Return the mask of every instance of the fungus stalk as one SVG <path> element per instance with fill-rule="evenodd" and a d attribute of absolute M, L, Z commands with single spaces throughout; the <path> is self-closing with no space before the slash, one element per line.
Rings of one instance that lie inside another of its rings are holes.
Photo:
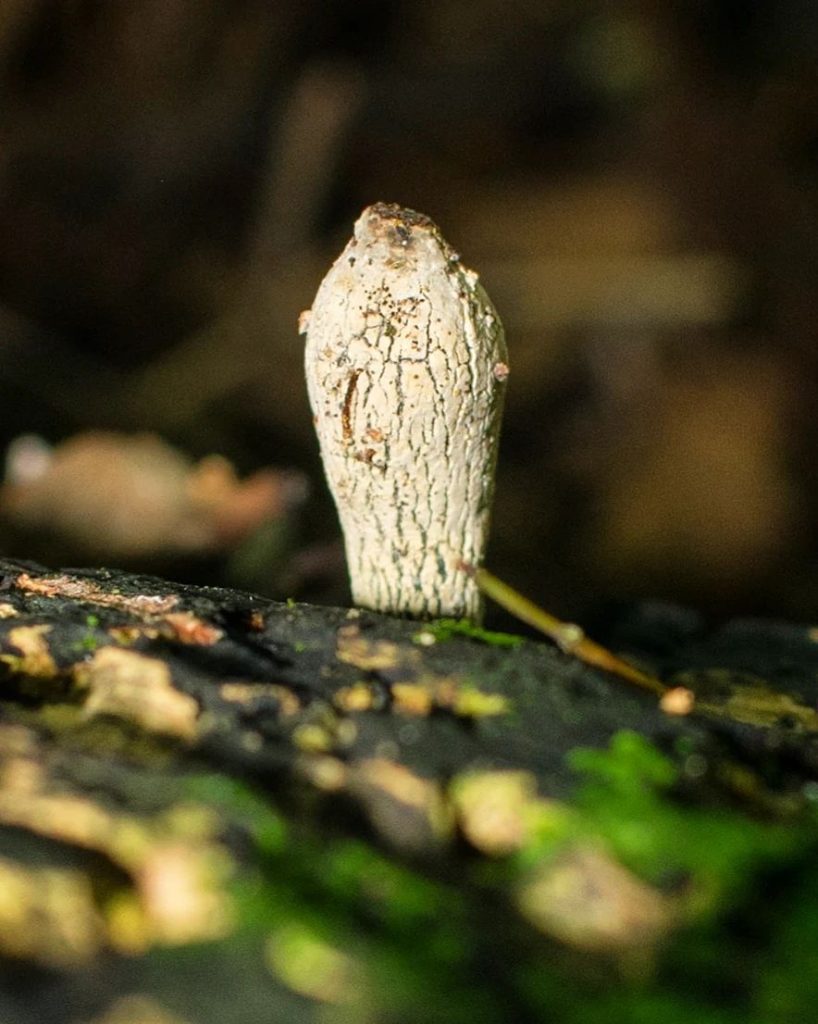
<path fill-rule="evenodd" d="M 320 285 L 311 311 L 301 315 L 300 330 L 306 333 L 306 379 L 324 466 L 343 530 L 353 599 L 357 606 L 408 616 L 481 618 L 482 598 L 473 575 L 462 570 L 462 564 L 481 566 L 487 540 L 507 359 L 502 325 L 476 274 L 464 267 L 428 216 L 381 202 L 366 209 L 355 224 L 354 235 Z"/>

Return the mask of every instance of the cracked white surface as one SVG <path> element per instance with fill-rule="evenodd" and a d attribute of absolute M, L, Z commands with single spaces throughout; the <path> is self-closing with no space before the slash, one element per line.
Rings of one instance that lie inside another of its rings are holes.
<path fill-rule="evenodd" d="M 482 564 L 487 537 L 502 402 L 508 368 L 502 325 L 475 273 L 463 267 L 432 221 L 420 214 L 385 203 L 367 208 L 355 224 L 354 235 L 319 287 L 311 312 L 303 314 L 299 326 L 307 335 L 305 360 L 308 389 L 328 482 L 337 506 L 344 536 L 354 602 L 361 607 L 424 617 L 455 616 L 480 620 L 482 599 L 472 579 L 458 566 Z"/>

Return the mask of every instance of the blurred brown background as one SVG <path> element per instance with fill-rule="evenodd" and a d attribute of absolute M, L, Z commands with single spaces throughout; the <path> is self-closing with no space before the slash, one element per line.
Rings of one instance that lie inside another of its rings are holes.
<path fill-rule="evenodd" d="M 507 326 L 511 367 L 490 566 L 557 613 L 583 619 L 612 602 L 647 597 L 693 604 L 713 614 L 764 613 L 818 619 L 818 484 L 813 397 L 818 370 L 816 299 L 818 258 L 818 6 L 810 0 L 695 0 L 659 3 L 540 0 L 345 0 L 337 3 L 191 0 L 3 0 L 0 10 L 0 442 L 9 450 L 0 504 L 0 550 L 57 564 L 112 564 L 315 600 L 346 601 L 337 526 L 323 482 L 304 389 L 296 321 L 365 204 L 393 200 L 429 213 L 485 283 Z"/>

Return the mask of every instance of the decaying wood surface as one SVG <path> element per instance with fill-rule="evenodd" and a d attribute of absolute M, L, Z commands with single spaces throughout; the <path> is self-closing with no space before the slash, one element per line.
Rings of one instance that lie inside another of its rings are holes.
<path fill-rule="evenodd" d="M 310 312 L 303 315 L 302 325 L 307 337 L 305 363 L 309 393 L 325 469 L 344 533 L 353 597 L 357 605 L 392 613 L 430 617 L 449 615 L 480 620 L 482 603 L 477 586 L 459 567 L 462 562 L 482 565 L 487 538 L 507 360 L 502 324 L 474 271 L 466 270 L 429 217 L 383 202 L 367 208 L 356 223 L 354 235 L 321 284 Z"/>
<path fill-rule="evenodd" d="M 456 623 L 420 624 L 367 612 L 276 603 L 239 592 L 183 586 L 106 570 L 57 571 L 2 559 L 0 569 L 0 1018 L 6 1024 L 103 1024 L 326 1019 L 327 1007 L 343 1006 L 348 1021 L 416 1020 L 417 1005 L 390 1004 L 372 978 L 401 969 L 440 1005 L 439 1020 L 454 1020 L 455 982 L 532 1016 L 519 971 L 564 960 L 580 979 L 589 964 L 649 959 L 712 895 L 712 877 L 650 883 L 619 861 L 572 804 L 578 781 L 571 759 L 577 747 L 604 750 L 624 734 L 649 743 L 677 762 L 681 817 L 671 819 L 673 848 L 710 840 L 697 818 L 687 837 L 683 809 L 720 805 L 742 828 L 776 829 L 778 857 L 787 855 L 791 836 L 803 836 L 803 813 L 818 774 L 818 642 L 806 627 L 741 622 L 710 634 L 689 614 L 647 611 L 622 634 L 622 642 L 645 667 L 697 694 L 693 714 L 667 715 L 655 697 L 584 665 L 547 644 L 496 634 L 459 635 Z M 456 946 L 470 951 L 447 967 L 437 989 L 439 928 L 459 928 Z M 566 833 L 556 853 L 535 851 L 561 828 Z M 791 854 L 803 865 L 810 843 L 803 838 Z M 616 771 L 610 800 L 629 779 Z"/>

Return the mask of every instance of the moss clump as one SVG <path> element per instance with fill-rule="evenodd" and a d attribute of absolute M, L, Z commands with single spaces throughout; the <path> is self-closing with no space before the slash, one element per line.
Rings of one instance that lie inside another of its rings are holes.
<path fill-rule="evenodd" d="M 422 645 L 429 642 L 425 637 L 430 636 L 437 642 L 447 641 L 455 637 L 466 637 L 494 647 L 505 648 L 514 648 L 523 643 L 524 638 L 514 634 L 487 630 L 475 625 L 469 619 L 459 619 L 445 618 L 432 621 L 424 626 L 422 631 L 415 635 L 414 641 Z"/>
<path fill-rule="evenodd" d="M 621 862 L 651 883 L 670 878 L 685 878 L 700 891 L 701 905 L 716 913 L 731 896 L 752 885 L 755 873 L 768 866 L 798 855 L 818 838 L 812 814 L 798 821 L 757 820 L 727 807 L 693 807 L 673 798 L 672 789 L 680 777 L 676 765 L 637 733 L 621 732 L 615 736 L 608 750 L 576 750 L 570 757 L 571 766 L 584 777 L 575 802 L 586 830 L 605 841 Z"/>
<path fill-rule="evenodd" d="M 818 824 L 811 810 L 785 822 L 752 817 L 734 807 L 697 806 L 676 794 L 682 770 L 641 736 L 622 731 L 606 750 L 576 749 L 569 762 L 582 781 L 570 803 L 545 800 L 534 789 L 523 794 L 521 838 L 504 854 L 453 859 L 449 870 L 431 872 L 404 864 L 363 840 L 339 835 L 330 840 L 283 819 L 264 799 L 245 786 L 214 775 L 186 780 L 184 787 L 248 830 L 253 845 L 253 872 L 241 872 L 234 885 L 243 941 L 254 940 L 276 980 L 321 1001 L 360 988 L 365 999 L 347 1002 L 348 1020 L 412 1021 L 420 1005 L 428 1021 L 498 1024 L 508 1018 L 508 1005 L 531 1021 L 589 1022 L 670 1020 L 680 1024 L 767 1024 L 795 1020 L 816 989 L 806 964 L 818 957 L 818 895 L 812 864 L 818 854 Z M 577 850 L 596 854 L 638 879 L 634 890 L 672 909 L 670 930 L 609 950 L 595 986 L 574 965 L 583 963 L 588 951 L 569 942 L 555 959 L 553 934 L 538 935 L 521 916 L 512 894 L 539 877 L 546 878 L 552 864 L 561 870 Z M 764 914 L 765 878 L 770 871 L 792 873 L 791 915 L 772 922 L 764 940 L 745 941 L 735 924 Z M 325 967 L 309 993 L 300 982 L 308 954 Z M 283 941 L 293 936 L 308 937 L 306 944 Z"/>

